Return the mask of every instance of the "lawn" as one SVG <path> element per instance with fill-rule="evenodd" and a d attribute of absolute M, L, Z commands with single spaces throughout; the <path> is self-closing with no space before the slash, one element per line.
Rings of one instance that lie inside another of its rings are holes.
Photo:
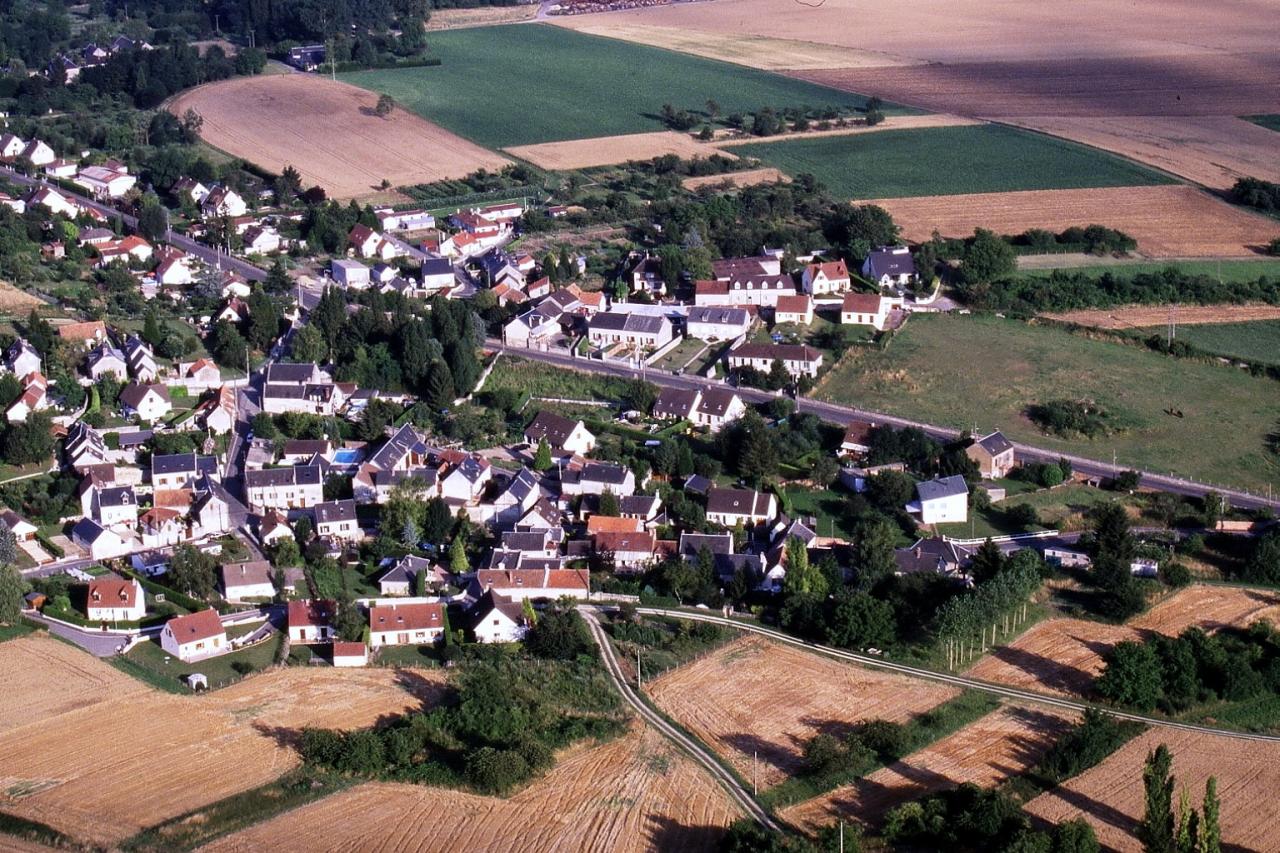
<path fill-rule="evenodd" d="M 755 157 L 793 176 L 809 172 L 837 195 L 857 199 L 943 195 L 1011 191 L 1146 185 L 1172 183 L 1173 179 L 1113 155 L 1066 141 L 1002 126 L 980 125 L 889 131 L 864 135 L 823 137 L 747 145 L 734 148 L 738 155 Z"/>
<path fill-rule="evenodd" d="M 700 354 L 708 345 L 705 341 L 686 337 L 675 347 L 651 365 L 652 368 L 662 370 L 673 370 L 681 369 L 696 356 Z"/>
<path fill-rule="evenodd" d="M 1263 276 L 1280 277 L 1280 260 L 1202 260 L 1197 261 L 1114 263 L 1100 263 L 1096 265 L 1020 270 L 1018 275 L 1037 278 L 1050 278 L 1054 272 L 1067 272 L 1101 277 L 1106 272 L 1118 278 L 1127 278 L 1144 273 L 1157 273 L 1172 268 L 1189 275 L 1206 275 L 1225 282 L 1252 282 Z"/>
<path fill-rule="evenodd" d="M 708 99 L 719 102 L 722 114 L 748 113 L 762 107 L 821 106 L 863 107 L 865 99 L 861 96 L 753 69 L 545 25 L 516 25 L 461 29 L 431 34 L 430 52 L 442 60 L 441 66 L 357 72 L 341 75 L 346 82 L 392 96 L 402 106 L 473 141 L 491 148 L 662 130 L 659 112 L 666 102 L 679 109 L 703 110 Z"/>
<path fill-rule="evenodd" d="M 984 510 L 971 510 L 969 522 L 936 525 L 940 534 L 956 538 L 980 538 L 1040 531 L 1052 526 L 1065 530 L 1079 530 L 1082 525 L 1083 514 L 1096 505 L 1116 501 L 1133 504 L 1132 498 L 1089 486 L 1077 484 L 1017 493 L 1010 491 L 1008 497 Z M 1015 523 L 1008 516 L 1010 509 L 1025 503 L 1036 509 L 1040 523 L 1025 527 Z"/>
<path fill-rule="evenodd" d="M 1256 115 L 1244 117 L 1248 121 L 1271 130 L 1280 132 L 1280 114 L 1266 114 L 1264 115 Z"/>
<path fill-rule="evenodd" d="M 1239 323 L 1178 325 L 1175 338 L 1217 355 L 1250 360 L 1267 364 L 1280 365 L 1280 320 L 1260 320 Z M 1136 330 L 1143 337 L 1153 334 L 1165 334 L 1168 330 L 1162 326 Z"/>
<path fill-rule="evenodd" d="M 815 389 L 814 397 L 959 429 L 1001 429 L 1012 439 L 1109 462 L 1114 449 L 1119 464 L 1257 490 L 1280 481 L 1280 456 L 1267 451 L 1267 438 L 1280 420 L 1280 399 L 1275 382 L 1216 364 L 1173 359 L 1140 348 L 1074 335 L 1061 329 L 993 317 L 950 315 L 918 315 L 900 332 L 886 351 L 851 350 Z M 1094 440 L 1047 436 L 1024 416 L 1028 405 L 1062 398 L 1091 399 L 1128 426 L 1127 430 Z M 1164 413 L 1171 408 L 1182 412 L 1182 418 Z"/>
<path fill-rule="evenodd" d="M 244 673 L 238 672 L 232 666 L 241 662 L 251 665 L 255 672 L 271 666 L 283 641 L 283 634 L 277 631 L 268 639 L 249 648 L 192 663 L 185 663 L 171 656 L 162 649 L 157 639 L 140 643 L 125 656 L 113 660 L 121 670 L 142 680 L 172 692 L 185 692 L 183 678 L 192 673 L 204 673 L 207 677 L 210 689 L 226 686 L 244 677 Z M 261 623 L 231 627 L 226 630 L 229 639 L 252 633 Z"/>

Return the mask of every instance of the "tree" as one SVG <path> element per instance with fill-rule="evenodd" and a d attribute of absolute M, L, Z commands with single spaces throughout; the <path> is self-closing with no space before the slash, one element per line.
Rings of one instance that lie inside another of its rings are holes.
<path fill-rule="evenodd" d="M 454 520 L 445 501 L 438 497 L 434 497 L 427 501 L 422 526 L 424 540 L 431 543 L 442 543 L 452 529 Z"/>
<path fill-rule="evenodd" d="M 857 524 L 855 532 L 853 550 L 854 567 L 857 575 L 857 585 L 860 590 L 868 591 L 878 584 L 882 579 L 893 575 L 897 566 L 894 555 L 898 533 L 892 524 L 882 517 L 875 517 Z"/>
<path fill-rule="evenodd" d="M 18 557 L 18 552 L 15 535 L 7 523 L 0 521 L 0 565 L 13 565 L 17 563 Z"/>
<path fill-rule="evenodd" d="M 979 228 L 975 231 L 975 235 L 966 247 L 962 258 L 961 271 L 966 283 L 987 283 L 1011 276 L 1016 269 L 1016 252 L 1010 244 L 989 230 Z"/>
<path fill-rule="evenodd" d="M 155 242 L 162 240 L 165 236 L 168 229 L 169 221 L 168 212 L 154 194 L 148 194 L 144 199 L 138 215 L 137 231 L 146 239 Z"/>
<path fill-rule="evenodd" d="M 1109 654 L 1104 672 L 1096 681 L 1095 688 L 1099 694 L 1110 701 L 1142 711 L 1148 711 L 1155 707 L 1163 694 L 1163 683 L 1161 663 L 1153 647 L 1149 644 L 1131 641 L 1124 641 L 1116 645 Z"/>
<path fill-rule="evenodd" d="M 1143 779 L 1145 794 L 1145 813 L 1136 833 L 1147 853 L 1169 853 L 1174 850 L 1174 824 L 1173 803 L 1174 779 L 1171 769 L 1172 757 L 1166 745 L 1160 744 L 1155 750 L 1149 753 L 1144 766 Z"/>
<path fill-rule="evenodd" d="M 1210 530 L 1215 529 L 1222 516 L 1224 508 L 1223 495 L 1210 489 L 1202 496 L 1203 516 L 1203 521 L 1205 528 Z"/>
<path fill-rule="evenodd" d="M 450 545 L 449 554 L 449 559 L 450 571 L 456 575 L 466 574 L 471 570 L 463 536 L 459 535 L 454 537 Z"/>
<path fill-rule="evenodd" d="M 1218 797 L 1216 777 L 1211 776 L 1207 779 L 1195 853 L 1221 853 L 1220 804 Z"/>
<path fill-rule="evenodd" d="M 1248 582 L 1272 584 L 1280 583 L 1280 530 L 1272 529 L 1256 540 L 1251 553 L 1241 570 L 1241 577 Z"/>
<path fill-rule="evenodd" d="M 823 220 L 822 229 L 828 239 L 845 250 L 852 257 L 861 261 L 874 247 L 898 243 L 899 229 L 886 209 L 873 205 L 839 205 Z"/>
<path fill-rule="evenodd" d="M 208 599 L 215 592 L 217 563 L 213 557 L 185 543 L 177 548 L 171 560 L 167 575 L 167 580 L 171 586 L 197 599 Z"/>
<path fill-rule="evenodd" d="M 248 318 L 246 322 L 245 335 L 250 346 L 257 351 L 266 352 L 271 348 L 280 332 L 280 327 L 283 319 L 280 307 L 264 290 L 255 289 L 247 300 Z"/>
<path fill-rule="evenodd" d="M 14 466 L 46 461 L 53 454 L 52 420 L 48 412 L 37 412 L 29 415 L 25 421 L 9 425 L 0 439 L 0 457 Z"/>
<path fill-rule="evenodd" d="M 376 116 L 384 118 L 390 114 L 394 110 L 396 103 L 394 99 L 389 95 L 384 93 L 378 97 L 374 110 Z"/>
<path fill-rule="evenodd" d="M 248 344 L 235 325 L 226 320 L 218 320 L 209 341 L 209 349 L 215 361 L 222 366 L 242 368 L 245 366 L 248 352 Z"/>
<path fill-rule="evenodd" d="M 18 621 L 23 605 L 26 584 L 16 566 L 9 564 L 0 567 L 0 624 L 13 625 Z"/>
<path fill-rule="evenodd" d="M 286 165 L 274 184 L 277 204 L 286 205 L 294 199 L 301 191 L 302 178 L 298 170 L 293 165 Z"/>
<path fill-rule="evenodd" d="M 1004 555 L 989 537 L 983 543 L 974 554 L 971 560 L 970 569 L 973 576 L 979 583 L 993 578 L 1001 572 L 1005 563 Z"/>
<path fill-rule="evenodd" d="M 451 373 L 447 364 L 440 359 L 431 364 L 423 391 L 424 400 L 435 410 L 443 410 L 451 407 L 456 396 L 455 390 Z"/>
<path fill-rule="evenodd" d="M 616 517 L 620 516 L 620 510 L 618 498 L 611 490 L 605 489 L 599 497 L 599 514 L 603 516 Z"/>
<path fill-rule="evenodd" d="M 555 660 L 573 660 L 580 655 L 591 653 L 595 646 L 587 626 L 582 617 L 572 605 L 558 603 L 547 607 L 526 635 L 524 642 L 526 649 L 535 656 Z"/>
<path fill-rule="evenodd" d="M 294 334 L 291 341 L 291 354 L 296 361 L 303 362 L 313 362 L 322 364 L 328 361 L 329 355 L 329 347 L 319 329 L 309 324 L 301 327 Z"/>
<path fill-rule="evenodd" d="M 827 620 L 827 641 L 835 645 L 847 648 L 883 647 L 892 643 L 896 635 L 893 607 L 887 602 L 877 599 L 866 593 L 845 589 L 837 594 L 832 612 Z"/>
<path fill-rule="evenodd" d="M 1091 825 L 1081 818 L 1075 818 L 1058 825 L 1054 832 L 1053 853 L 1098 853 L 1100 847 Z"/>
<path fill-rule="evenodd" d="M 827 593 L 827 579 L 817 567 L 810 562 L 806 543 L 798 537 L 788 537 L 784 547 L 786 574 L 784 580 L 784 592 L 788 595 L 809 594 L 823 596 Z"/>
<path fill-rule="evenodd" d="M 335 619 L 335 628 L 342 639 L 349 642 L 361 641 L 367 623 L 356 604 L 349 600 L 344 600 L 339 603 Z"/>
<path fill-rule="evenodd" d="M 546 471 L 553 467 L 553 461 L 549 444 L 545 437 L 540 437 L 533 462 L 534 469 L 538 471 Z"/>

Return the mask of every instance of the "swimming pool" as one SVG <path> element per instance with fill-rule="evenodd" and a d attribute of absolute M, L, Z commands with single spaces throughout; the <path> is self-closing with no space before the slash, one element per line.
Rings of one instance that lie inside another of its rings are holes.
<path fill-rule="evenodd" d="M 341 449 L 334 452 L 334 464 L 341 464 L 345 465 L 354 464 L 359 461 L 361 454 L 359 450 L 355 449 Z"/>

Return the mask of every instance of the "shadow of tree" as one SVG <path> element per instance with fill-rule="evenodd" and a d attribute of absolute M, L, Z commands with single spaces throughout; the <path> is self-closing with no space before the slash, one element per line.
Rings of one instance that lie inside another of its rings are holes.
<path fill-rule="evenodd" d="M 683 824 L 667 816 L 661 815 L 650 815 L 644 832 L 648 840 L 648 849 L 660 851 L 692 851 L 715 850 L 726 833 L 726 829 L 718 826 L 700 826 Z"/>

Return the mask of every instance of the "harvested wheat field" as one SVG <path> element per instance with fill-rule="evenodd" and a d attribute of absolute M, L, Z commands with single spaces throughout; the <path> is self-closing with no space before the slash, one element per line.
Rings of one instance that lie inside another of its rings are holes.
<path fill-rule="evenodd" d="M 1131 306 L 1108 309 L 1084 309 L 1075 311 L 1044 314 L 1049 318 L 1103 329 L 1116 330 L 1160 326 L 1168 323 L 1171 310 L 1175 311 L 1176 322 L 1181 325 L 1233 324 L 1243 322 L 1280 319 L 1280 306 L 1248 304 L 1244 305 L 1204 306 Z"/>
<path fill-rule="evenodd" d="M 1151 632 L 1175 635 L 1193 625 L 1209 630 L 1230 626 L 1246 626 L 1263 617 L 1275 621 L 1280 612 L 1280 593 L 1231 587 L 1193 585 L 1161 602 L 1142 615 L 1121 626 L 1075 619 L 1053 619 L 1039 623 L 1008 645 L 994 649 L 969 669 L 967 674 L 983 680 L 1064 695 L 1084 695 L 1103 668 L 1105 655 L 1116 644 L 1125 640 L 1136 640 Z"/>
<path fill-rule="evenodd" d="M 538 5 L 520 5 L 518 6 L 489 6 L 473 8 L 432 9 L 425 28 L 429 31 L 435 31 L 469 27 L 516 23 L 532 20 L 538 12 Z"/>
<path fill-rule="evenodd" d="M 211 145 L 275 173 L 292 164 L 301 174 L 305 185 L 319 184 L 334 198 L 358 198 L 375 194 L 384 178 L 394 187 L 462 177 L 480 168 L 499 169 L 510 161 L 399 108 L 383 119 L 372 112 L 379 96 L 366 90 L 310 73 L 237 78 L 201 86 L 183 93 L 169 103 L 168 110 L 179 115 L 192 108 L 204 119 L 200 137 Z"/>
<path fill-rule="evenodd" d="M 1003 234 L 1017 234 L 1034 227 L 1058 232 L 1068 227 L 1099 224 L 1125 231 L 1138 242 L 1137 253 L 1154 258 L 1227 257 L 1257 257 L 1258 249 L 1280 234 L 1280 222 L 1242 210 L 1189 186 L 1166 185 L 1162 186 L 1050 190 L 871 200 L 890 212 L 903 231 L 904 239 L 916 242 L 927 241 L 935 230 L 948 237 L 967 237 L 979 226 Z"/>
<path fill-rule="evenodd" d="M 74 647 L 41 633 L 30 634 L 4 643 L 0 648 L 0 683 L 6 688 L 0 691 L 0 732 L 10 735 L 26 726 L 40 724 L 51 718 L 80 709 L 115 703 L 150 691 L 142 684 Z"/>
<path fill-rule="evenodd" d="M 112 846 L 146 827 L 274 779 L 299 762 L 291 741 L 303 726 L 354 728 L 369 726 L 382 717 L 418 707 L 438 696 L 444 678 L 428 673 L 378 669 L 358 670 L 312 669 L 274 669 L 212 694 L 182 697 L 146 690 L 104 695 L 105 702 L 46 717 L 41 725 L 24 727 L 0 734 L 0 810 L 42 822 L 89 845 Z M 81 677 L 73 665 L 61 664 L 41 672 L 50 681 Z M 109 667 L 71 649 L 96 667 L 113 672 Z"/>
<path fill-rule="evenodd" d="M 585 168 L 623 163 L 633 160 L 648 160 L 669 154 L 673 154 L 683 159 L 706 158 L 716 153 L 733 160 L 735 155 L 717 150 L 706 143 L 698 141 L 688 134 L 671 131 L 656 132 L 582 139 L 511 147 L 503 150 L 512 155 L 528 161 L 541 168 L 552 170 Z"/>
<path fill-rule="evenodd" d="M 730 148 L 737 146 L 757 145 L 763 142 L 770 143 L 837 136 L 853 136 L 877 133 L 887 131 L 970 126 L 985 124 L 979 120 L 943 113 L 930 113 L 917 115 L 890 115 L 878 124 L 870 126 L 860 124 L 823 130 L 812 130 L 780 134 L 764 138 L 743 134 L 729 138 L 716 140 L 713 144 L 720 148 Z"/>
<path fill-rule="evenodd" d="M 724 185 L 737 188 L 769 183 L 790 182 L 791 178 L 776 168 L 770 167 L 760 168 L 716 175 L 686 178 L 681 181 L 682 185 L 685 189 L 694 190 L 709 186 L 716 187 Z"/>
<path fill-rule="evenodd" d="M 881 671 L 864 669 L 756 637 L 743 637 L 698 660 L 667 673 L 646 686 L 651 697 L 660 708 L 727 759 L 746 780 L 755 776 L 761 790 L 783 781 L 800 767 L 804 744 L 815 735 L 877 717 L 901 723 L 958 695 L 958 690 Z"/>
<path fill-rule="evenodd" d="M 210 853 L 288 848 L 339 851 L 443 851 L 448 850 L 595 851 L 710 850 L 739 812 L 712 778 L 650 728 L 638 726 L 628 735 L 597 747 L 575 750 L 548 774 L 506 800 L 423 786 L 370 783 L 293 811 L 204 847 Z"/>
<path fill-rule="evenodd" d="M 838 820 L 858 820 L 869 824 L 900 803 L 967 782 L 984 787 L 993 787 L 1033 766 L 1076 719 L 1055 712 L 1006 705 L 960 730 L 859 780 L 783 810 L 780 817 L 805 831 L 813 833 Z"/>
<path fill-rule="evenodd" d="M 1143 765 L 1148 752 L 1164 742 L 1173 755 L 1173 771 L 1179 791 L 1185 786 L 1193 806 L 1199 807 L 1209 775 L 1217 777 L 1223 851 L 1273 851 L 1277 849 L 1276 827 L 1280 817 L 1274 794 L 1280 787 L 1280 745 L 1162 728 L 1153 730 L 1134 739 L 1097 766 L 1029 802 L 1025 808 L 1031 814 L 1054 823 L 1082 817 L 1092 825 L 1103 849 L 1136 853 L 1144 848 L 1133 833 L 1144 812 Z"/>

